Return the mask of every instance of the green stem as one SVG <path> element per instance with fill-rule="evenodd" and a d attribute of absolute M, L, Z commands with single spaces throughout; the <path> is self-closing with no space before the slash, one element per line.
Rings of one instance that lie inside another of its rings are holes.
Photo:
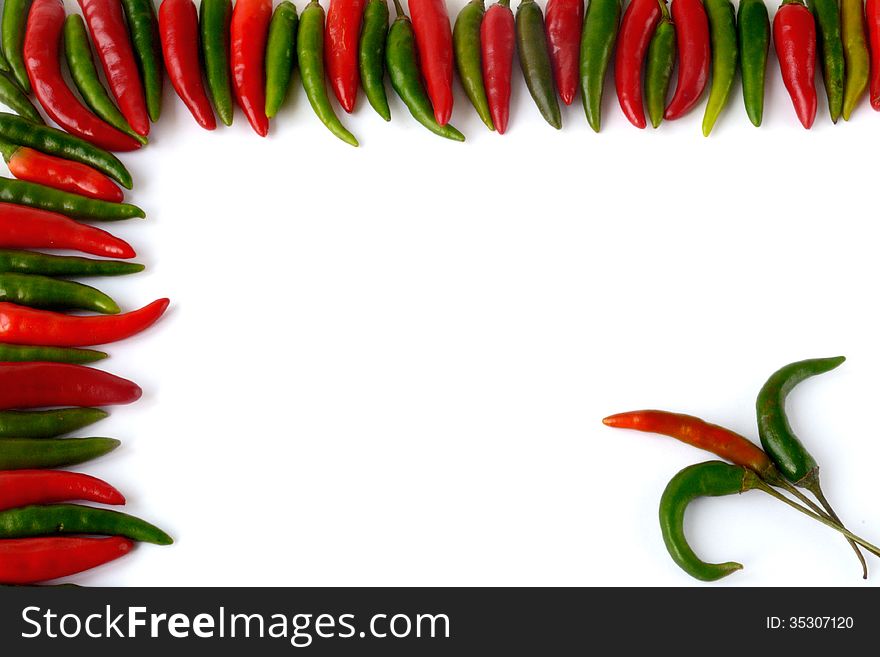
<path fill-rule="evenodd" d="M 843 527 L 844 525 L 825 497 L 820 485 L 817 480 L 814 486 L 810 487 L 809 489 L 824 508 L 830 517 Z M 863 569 L 863 579 L 868 579 L 868 574 L 867 565 L 864 558 L 855 542 L 848 538 L 848 541 L 858 557 Z"/>
<path fill-rule="evenodd" d="M 405 17 L 406 15 L 399 0 L 393 0 L 395 8 L 397 18 Z"/>

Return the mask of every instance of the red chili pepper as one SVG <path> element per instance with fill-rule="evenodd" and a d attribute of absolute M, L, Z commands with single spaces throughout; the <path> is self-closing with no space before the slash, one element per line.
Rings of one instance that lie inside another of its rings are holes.
<path fill-rule="evenodd" d="M 756 445 L 743 436 L 727 429 L 688 415 L 652 410 L 645 410 L 623 413 L 607 417 L 602 421 L 605 425 L 616 428 L 631 429 L 670 436 L 688 444 L 713 453 L 737 465 L 749 468 L 760 475 L 776 470 L 769 456 Z"/>
<path fill-rule="evenodd" d="M 141 136 L 148 136 L 150 129 L 150 122 L 147 112 L 142 82 L 130 39 L 127 25 L 120 0 L 78 0 L 104 71 L 107 82 L 120 110 L 133 130 Z"/>
<path fill-rule="evenodd" d="M 103 230 L 77 222 L 63 215 L 35 208 L 0 202 L 0 248 L 29 249 L 39 248 L 81 251 L 88 254 L 128 259 L 135 257 L 136 253 L 128 243 Z"/>
<path fill-rule="evenodd" d="M 100 172 L 84 164 L 49 155 L 27 147 L 18 147 L 7 162 L 9 170 L 16 178 L 88 197 L 114 202 L 122 202 L 124 197 L 122 190 L 111 179 Z"/>
<path fill-rule="evenodd" d="M 99 566 L 123 556 L 132 550 L 134 542 L 123 537 L 96 538 L 62 537 L 11 539 L 0 540 L 0 583 L 10 585 L 27 585 L 68 576 Z"/>
<path fill-rule="evenodd" d="M 790 95 L 798 117 L 805 128 L 810 129 L 817 113 L 818 101 L 815 83 L 816 53 L 817 44 L 815 22 L 812 14 L 800 0 L 785 0 L 775 15 L 773 25 L 773 37 L 784 83 Z"/>
<path fill-rule="evenodd" d="M 267 136 L 269 128 L 269 121 L 265 112 L 265 49 L 272 12 L 272 0 L 238 0 L 234 8 L 231 21 L 231 61 L 233 89 L 238 103 L 254 130 L 261 136 Z"/>
<path fill-rule="evenodd" d="M 579 77 L 580 44 L 584 14 L 583 0 L 548 0 L 545 12 L 545 26 L 556 85 L 561 98 L 566 105 L 570 105 L 576 96 Z"/>
<path fill-rule="evenodd" d="M 709 77 L 710 63 L 710 37 L 708 19 L 702 0 L 674 0 L 671 6 L 671 13 L 675 28 L 679 58 L 678 81 L 673 96 L 663 115 L 666 120 L 674 120 L 683 116 L 697 104 L 703 93 Z"/>
<path fill-rule="evenodd" d="M 164 0 L 160 6 L 158 18 L 162 49 L 166 67 L 173 87 L 200 126 L 208 130 L 214 130 L 216 126 L 216 119 L 202 80 L 199 46 L 199 29 L 197 8 L 191 0 Z"/>
<path fill-rule="evenodd" d="M 515 20 L 508 1 L 491 6 L 486 12 L 481 24 L 481 49 L 484 84 L 493 122 L 498 133 L 505 134 L 508 125 L 513 59 L 515 48 Z"/>
<path fill-rule="evenodd" d="M 0 471 L 0 511 L 35 504 L 49 504 L 73 501 L 88 501 L 111 505 L 125 505 L 125 498 L 118 490 L 102 480 L 83 474 L 64 471 L 28 470 Z"/>
<path fill-rule="evenodd" d="M 23 48 L 23 53 L 29 80 L 36 96 L 47 113 L 56 123 L 69 132 L 110 151 L 132 151 L 140 148 L 141 144 L 132 137 L 123 133 L 101 120 L 82 105 L 67 85 L 62 75 L 60 64 L 60 47 L 65 16 L 65 11 L 61 0 L 34 0 L 29 13 Z"/>
<path fill-rule="evenodd" d="M 870 66 L 870 102 L 873 109 L 880 111 L 880 0 L 866 0 L 865 9 L 868 35 L 870 46 L 870 55 L 871 59 Z"/>
<path fill-rule="evenodd" d="M 619 104 L 624 114 L 633 125 L 641 129 L 646 127 L 642 90 L 642 67 L 649 44 L 662 15 L 660 3 L 656 0 L 632 0 L 623 17 L 617 44 L 615 64 L 615 80 Z"/>
<path fill-rule="evenodd" d="M 25 307 L 6 302 L 0 303 L 0 342 L 24 345 L 73 347 L 106 344 L 125 339 L 147 329 L 162 316 L 170 303 L 169 299 L 160 299 L 136 311 L 112 316 L 76 316 Z"/>
<path fill-rule="evenodd" d="M 452 81 L 453 77 L 453 48 L 451 27 L 444 0 L 410 0 L 409 6 L 419 57 L 428 94 L 433 106 L 435 118 L 440 125 L 446 125 L 451 118 L 453 103 Z"/>
<path fill-rule="evenodd" d="M 346 112 L 351 113 L 355 107 L 360 78 L 359 74 L 358 53 L 360 31 L 367 0 L 330 0 L 326 21 L 325 36 L 325 54 L 327 75 L 339 103 Z"/>
<path fill-rule="evenodd" d="M 30 363 L 0 363 L 0 410 L 56 407 L 60 406 L 95 407 L 133 403 L 142 396 L 141 388 L 134 383 L 98 369 L 77 365 L 58 363 L 34 362 Z"/>

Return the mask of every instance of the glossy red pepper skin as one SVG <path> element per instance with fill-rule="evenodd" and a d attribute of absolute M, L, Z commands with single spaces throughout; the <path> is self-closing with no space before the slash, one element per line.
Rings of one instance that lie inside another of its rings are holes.
<path fill-rule="evenodd" d="M 509 6 L 496 3 L 487 9 L 481 24 L 481 61 L 485 87 L 491 115 L 495 128 L 499 134 L 504 134 L 508 128 L 513 62 L 515 47 L 515 18 Z"/>
<path fill-rule="evenodd" d="M 566 105 L 570 105 L 576 96 L 579 78 L 580 47 L 582 27 L 584 19 L 584 5 L 582 0 L 548 0 L 545 12 L 545 27 L 556 86 L 561 99 Z"/>
<path fill-rule="evenodd" d="M 453 106 L 452 82 L 453 78 L 453 52 L 452 31 L 444 0 L 410 0 L 409 5 L 419 58 L 428 94 L 432 104 L 436 121 L 442 126 L 447 124 L 451 117 Z"/>
<path fill-rule="evenodd" d="M 138 67 L 131 42 L 122 6 L 120 0 L 78 0 L 103 69 L 108 85 L 122 114 L 133 130 L 141 136 L 148 136 L 150 128 L 150 122 L 146 107 L 145 97 Z"/>
<path fill-rule="evenodd" d="M 783 80 L 791 98 L 798 117 L 804 127 L 808 129 L 812 126 L 817 112 L 818 102 L 815 81 L 817 43 L 815 22 L 812 13 L 798 0 L 786 0 L 776 13 L 773 24 L 773 35 Z"/>
<path fill-rule="evenodd" d="M 361 27 L 367 0 L 330 0 L 325 27 L 325 63 L 327 75 L 331 86 L 341 106 L 346 112 L 351 113 L 355 107 L 360 80 L 358 58 L 358 49 Z"/>
<path fill-rule="evenodd" d="M 0 303 L 0 342 L 25 345 L 46 346 L 88 346 L 113 343 L 128 338 L 152 326 L 164 313 L 170 303 L 168 299 L 160 299 L 138 310 L 118 315 L 86 316 L 76 316 L 34 309 L 9 303 Z"/>
<path fill-rule="evenodd" d="M 134 383 L 101 370 L 79 365 L 42 362 L 27 363 L 0 363 L 0 410 L 58 407 L 63 406 L 96 407 L 134 403 L 142 396 L 141 388 Z"/>
<path fill-rule="evenodd" d="M 164 0 L 160 6 L 158 17 L 160 38 L 165 65 L 174 89 L 200 126 L 207 130 L 215 130 L 216 121 L 211 103 L 206 92 L 203 81 L 200 61 L 198 12 L 192 0 Z"/>
<path fill-rule="evenodd" d="M 272 0 L 238 0 L 234 7 L 231 22 L 230 60 L 233 89 L 237 101 L 255 132 L 264 137 L 268 134 L 269 120 L 265 112 L 265 52 L 272 12 Z"/>
<path fill-rule="evenodd" d="M 39 504 L 50 504 L 74 501 L 87 501 L 111 505 L 125 505 L 125 498 L 118 490 L 102 480 L 83 474 L 64 471 L 40 470 L 18 470 L 16 471 L 0 471 L 0 511 L 25 506 Z"/>
<path fill-rule="evenodd" d="M 658 0 L 632 0 L 622 18 L 615 57 L 615 83 L 620 106 L 627 119 L 637 128 L 644 129 L 646 125 L 642 88 L 642 69 L 649 44 L 662 15 L 662 11 Z"/>
<path fill-rule="evenodd" d="M 50 118 L 67 131 L 109 151 L 132 151 L 141 148 L 140 142 L 107 124 L 83 106 L 67 85 L 62 75 L 60 63 L 60 48 L 65 17 L 65 11 L 61 0 L 34 0 L 28 18 L 23 49 L 25 64 L 30 82 L 36 96 Z"/>
<path fill-rule="evenodd" d="M 0 540 L 0 584 L 15 585 L 28 585 L 69 576 L 99 566 L 123 556 L 133 550 L 134 542 L 123 537 L 97 538 L 62 537 L 11 539 Z"/>
<path fill-rule="evenodd" d="M 42 248 L 46 249 L 73 250 L 94 255 L 127 259 L 135 257 L 136 253 L 128 243 L 103 230 L 77 222 L 63 215 L 35 208 L 0 202 L 0 248 L 27 249 Z"/>
<path fill-rule="evenodd" d="M 709 78 L 711 51 L 708 18 L 701 0 L 672 0 L 671 13 L 675 29 L 679 59 L 678 80 L 673 96 L 665 110 L 664 116 L 665 120 L 675 120 L 685 115 L 698 103 L 704 91 Z"/>
<path fill-rule="evenodd" d="M 27 147 L 19 147 L 8 160 L 9 170 L 16 178 L 92 198 L 113 202 L 122 202 L 124 198 L 121 188 L 108 177 L 96 170 L 84 164 L 49 155 Z"/>
<path fill-rule="evenodd" d="M 866 16 L 866 21 L 870 51 L 870 104 L 874 110 L 880 111 L 880 0 L 866 0 L 865 10 Z"/>

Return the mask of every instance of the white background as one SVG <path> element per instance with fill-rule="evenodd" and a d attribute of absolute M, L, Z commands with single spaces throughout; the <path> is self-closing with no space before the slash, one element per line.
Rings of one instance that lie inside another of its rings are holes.
<path fill-rule="evenodd" d="M 363 145 L 353 150 L 330 135 L 313 115 L 296 78 L 294 94 L 264 141 L 253 134 L 239 112 L 234 127 L 209 133 L 198 128 L 168 85 L 163 114 L 145 151 L 123 157 L 137 181 L 130 199 L 147 209 L 148 219 L 111 227 L 135 245 L 148 273 L 99 283 L 129 310 L 167 294 L 173 309 L 154 331 L 113 347 L 105 368 L 141 383 L 145 399 L 90 430 L 124 440 L 119 451 L 82 469 L 117 484 L 129 497 L 128 511 L 158 522 L 178 539 L 174 547 L 142 546 L 130 557 L 76 579 L 94 585 L 696 585 L 666 555 L 656 517 L 660 493 L 677 470 L 711 456 L 664 437 L 607 429 L 600 420 L 612 412 L 649 407 L 692 413 L 756 438 L 755 394 L 771 371 L 792 360 L 841 354 L 850 358 L 841 369 L 801 385 L 788 404 L 794 426 L 822 465 L 825 491 L 854 531 L 880 541 L 876 465 L 880 457 L 876 373 L 880 367 L 876 305 L 876 157 L 880 120 L 865 101 L 848 124 L 831 125 L 823 98 L 814 130 L 800 128 L 771 55 L 764 128 L 749 125 L 738 85 L 711 138 L 700 136 L 702 106 L 680 122 L 638 132 L 624 120 L 608 85 L 601 135 L 588 130 L 578 98 L 559 133 L 543 123 L 517 72 L 510 130 L 503 138 L 484 130 L 458 87 L 453 122 L 467 134 L 467 144 L 449 143 L 426 132 L 391 98 L 393 122 L 386 126 L 361 99 L 355 115 L 344 119 Z M 688 514 L 687 531 L 697 552 L 707 560 L 739 560 L 746 568 L 716 585 L 863 585 L 857 563 L 843 539 L 757 491 L 738 497 L 698 502 Z M 453 17 L 463 1 L 448 3 Z"/>

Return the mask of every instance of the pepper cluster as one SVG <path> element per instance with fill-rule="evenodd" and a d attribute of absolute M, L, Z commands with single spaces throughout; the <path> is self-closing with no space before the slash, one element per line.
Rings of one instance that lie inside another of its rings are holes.
<path fill-rule="evenodd" d="M 861 549 L 880 557 L 880 549 L 846 529 L 826 498 L 820 485 L 818 464 L 791 428 L 785 410 L 786 399 L 795 386 L 810 377 L 833 370 L 845 362 L 843 357 L 802 360 L 785 366 L 770 376 L 758 394 L 756 405 L 758 429 L 762 449 L 742 435 L 692 416 L 653 410 L 628 412 L 609 416 L 602 421 L 608 426 L 666 435 L 714 454 L 729 462 L 711 461 L 687 467 L 670 480 L 661 498 L 659 516 L 664 542 L 671 557 L 687 573 L 700 580 L 715 581 L 743 568 L 736 561 L 716 564 L 703 562 L 688 544 L 683 528 L 685 512 L 690 502 L 700 497 L 738 494 L 750 490 L 761 490 L 789 506 L 839 532 L 846 538 L 860 561 L 863 577 L 867 580 L 868 570 Z M 778 488 L 787 492 L 796 499 L 784 495 Z M 815 501 L 800 490 L 812 493 Z"/>

